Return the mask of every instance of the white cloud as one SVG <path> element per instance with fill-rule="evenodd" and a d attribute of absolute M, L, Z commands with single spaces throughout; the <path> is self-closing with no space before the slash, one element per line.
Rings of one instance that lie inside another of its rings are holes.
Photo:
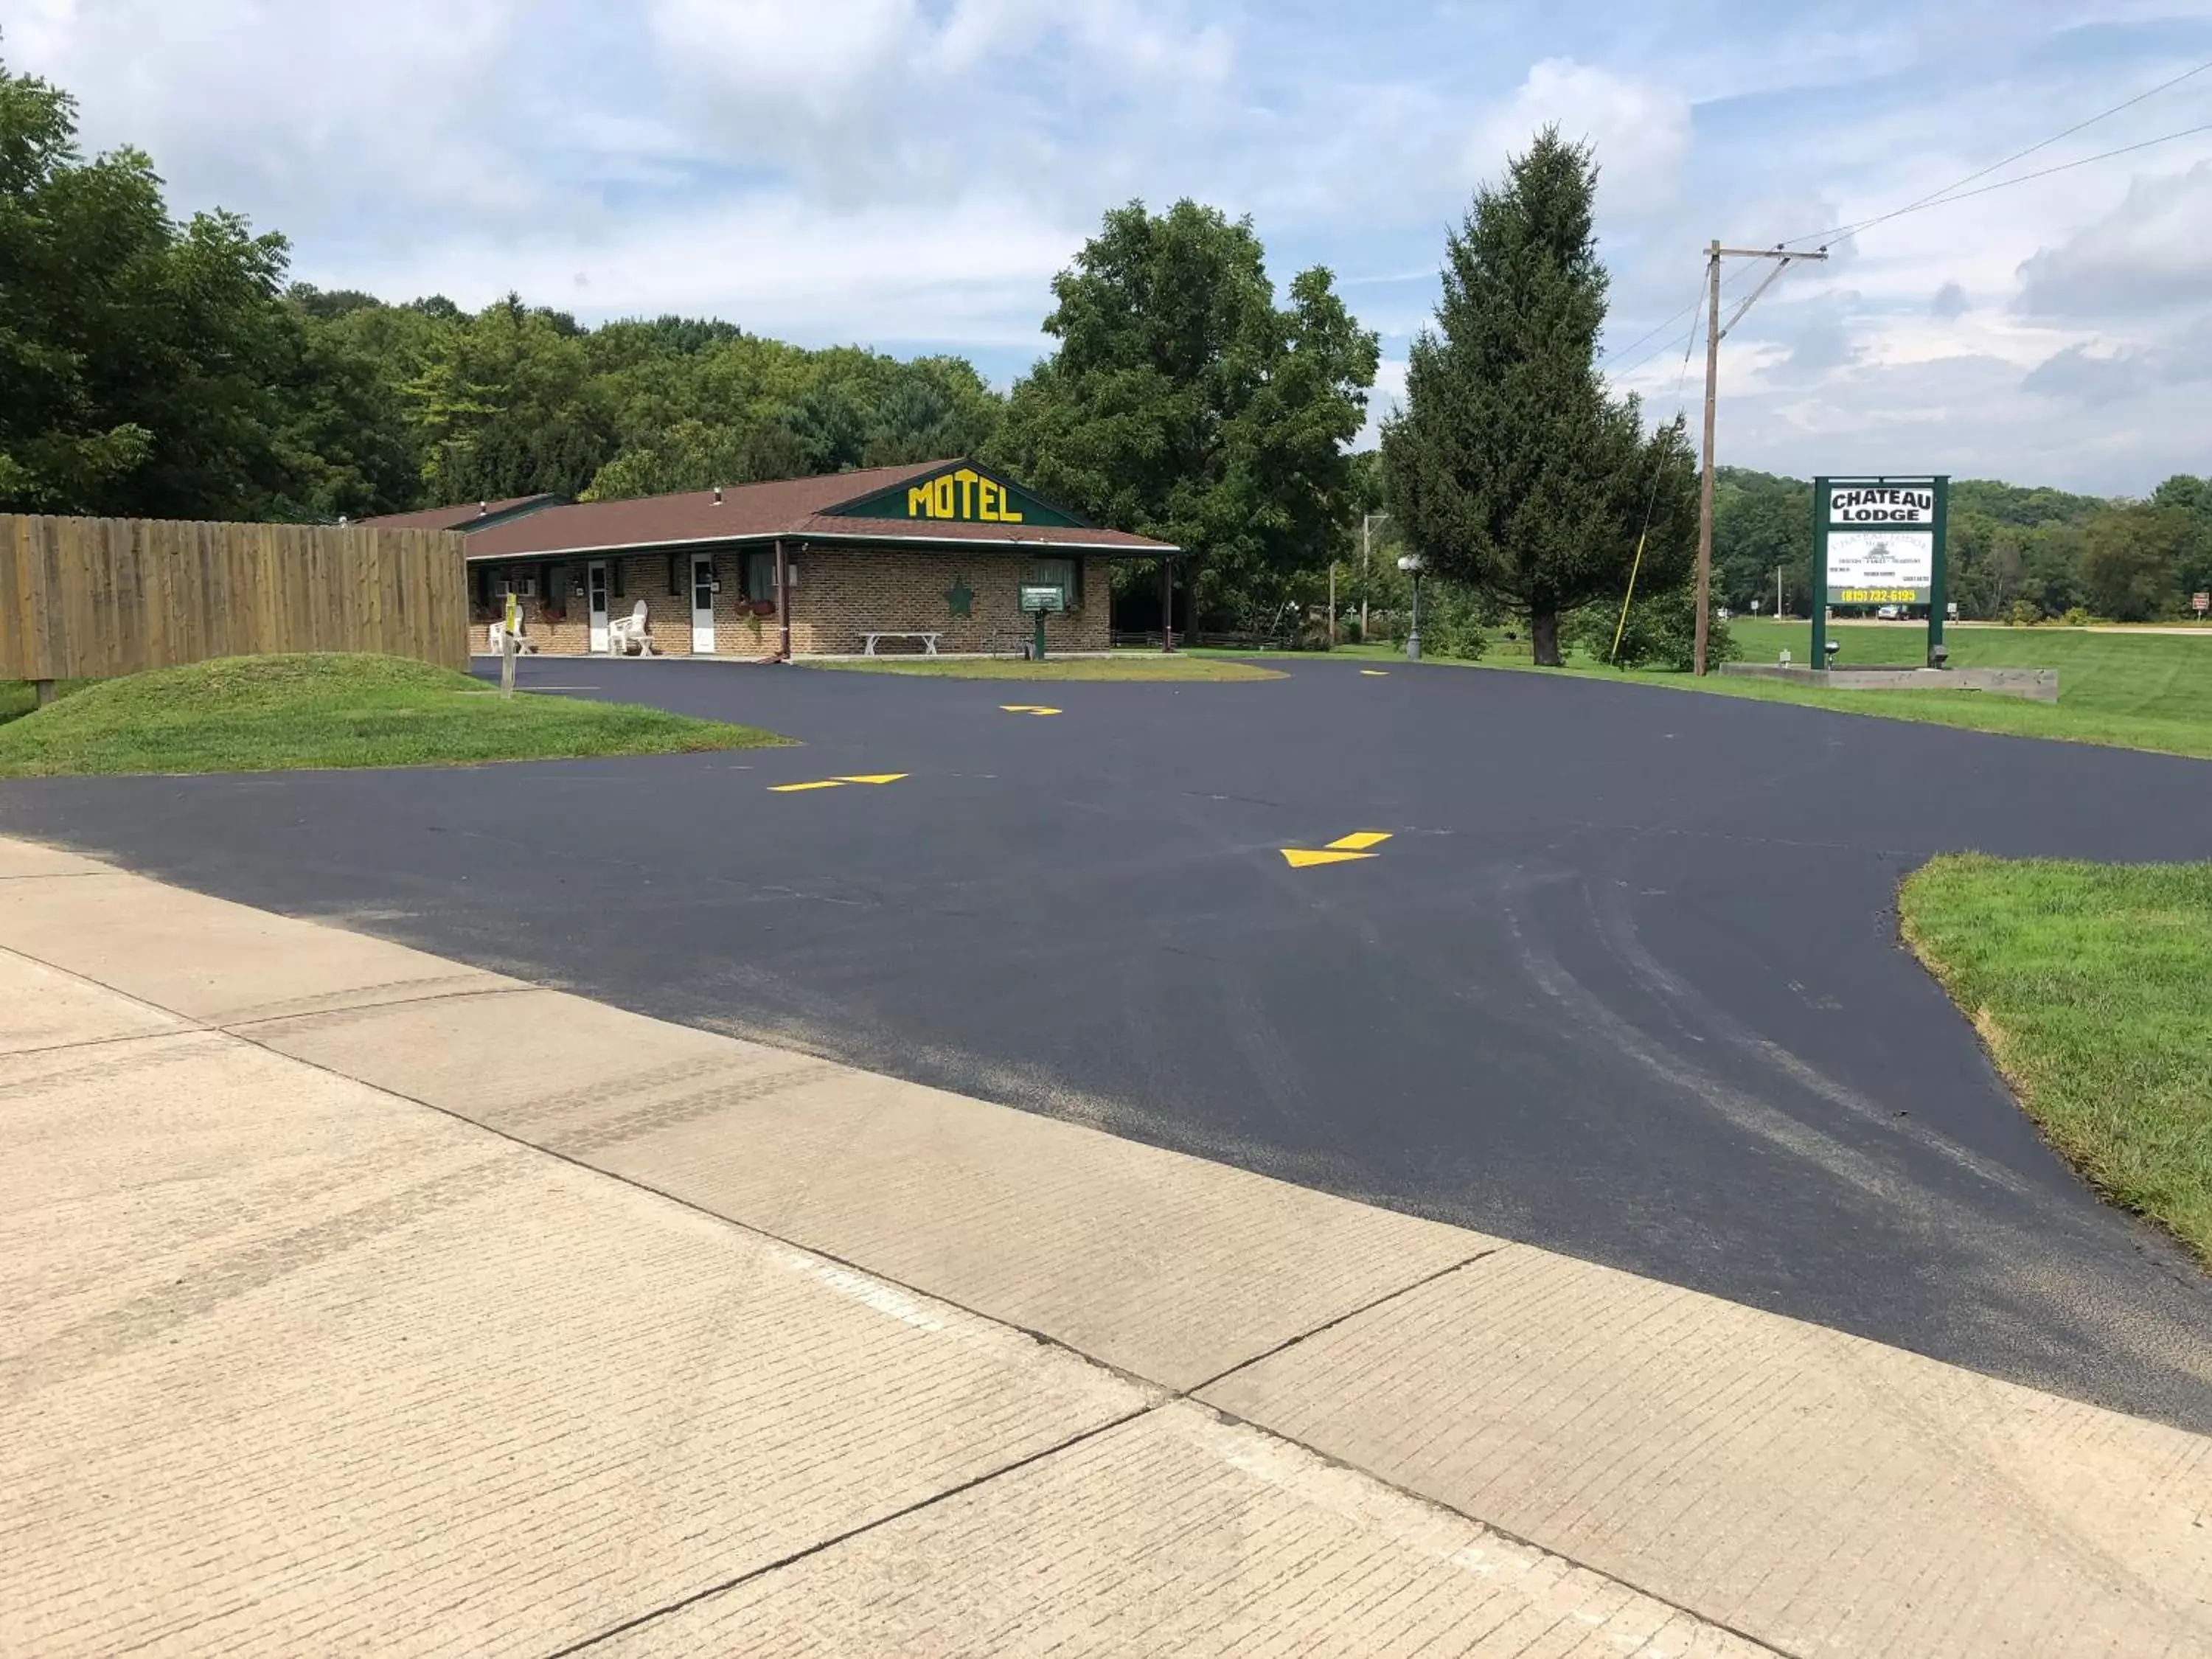
<path fill-rule="evenodd" d="M 1592 143 L 1601 168 L 1601 205 L 1607 214 L 1637 217 L 1673 204 L 1691 137 L 1691 109 L 1686 96 L 1670 88 L 1559 57 L 1537 62 L 1509 101 L 1484 118 L 1468 143 L 1467 158 L 1477 178 L 1501 177 L 1506 157 L 1525 151 L 1534 133 L 1548 124 L 1557 123 L 1565 138 Z"/>
<path fill-rule="evenodd" d="M 1033 343 L 1049 276 L 1073 258 L 1082 234 L 981 201 L 910 208 L 888 204 L 830 216 L 780 192 L 712 202 L 693 211 L 624 225 L 619 236 L 558 233 L 523 239 L 459 238 L 376 263 L 302 270 L 310 279 L 398 295 L 441 290 L 466 307 L 479 307 L 509 290 L 599 315 L 719 314 L 751 331 L 817 343 L 957 340 L 976 347 Z"/>
<path fill-rule="evenodd" d="M 150 151 L 172 188 L 173 205 L 239 207 L 296 235 L 398 199 L 438 213 L 519 220 L 543 209 L 547 183 L 518 161 L 503 136 L 484 118 L 483 81 L 513 61 L 520 20 L 517 0 L 381 0 L 362 4 L 279 3 L 270 0 L 42 0 L 26 19 L 10 20 L 7 54 L 80 96 L 85 139 L 102 149 L 129 143 Z"/>
<path fill-rule="evenodd" d="M 2212 293 L 2212 161 L 2203 161 L 2181 173 L 2133 180 L 2119 205 L 2056 246 L 2040 249 L 2019 267 L 2021 308 L 2032 314 L 2088 317 L 2132 316 L 2182 306 L 2201 307 Z"/>

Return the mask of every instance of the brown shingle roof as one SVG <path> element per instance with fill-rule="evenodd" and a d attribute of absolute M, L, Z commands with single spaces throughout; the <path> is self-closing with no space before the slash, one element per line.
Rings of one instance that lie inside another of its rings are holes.
<path fill-rule="evenodd" d="M 465 503 L 363 519 L 353 521 L 357 526 L 386 529 L 455 529 L 465 531 L 478 519 L 496 520 L 526 507 L 558 502 L 562 498 L 550 491 L 489 501 Z"/>
<path fill-rule="evenodd" d="M 750 539 L 847 539 L 913 544 L 930 543 L 1048 544 L 1153 555 L 1175 550 L 1166 544 L 1113 530 L 946 522 L 917 531 L 891 520 L 832 517 L 826 511 L 909 479 L 936 472 L 951 463 L 940 460 L 727 488 L 718 505 L 711 490 L 548 507 L 468 532 L 465 554 L 471 561 L 529 558 Z"/>

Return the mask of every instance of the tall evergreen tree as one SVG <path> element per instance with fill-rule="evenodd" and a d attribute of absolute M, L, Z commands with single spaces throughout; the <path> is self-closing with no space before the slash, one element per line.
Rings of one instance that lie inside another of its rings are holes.
<path fill-rule="evenodd" d="M 1410 351 L 1406 407 L 1384 428 L 1382 453 L 1389 492 L 1400 531 L 1437 574 L 1470 583 L 1527 617 L 1536 662 L 1559 664 L 1559 614 L 1594 599 L 1623 592 L 1649 510 L 1639 592 L 1663 592 L 1682 580 L 1694 556 L 1696 507 L 1693 459 L 1679 420 L 1646 437 L 1637 398 L 1610 398 L 1595 365 L 1595 345 L 1605 315 L 1607 276 L 1597 255 L 1592 218 L 1597 170 L 1588 147 L 1567 143 L 1550 126 L 1509 164 L 1504 185 L 1479 189 L 1462 230 L 1449 237 L 1437 331 L 1422 334 Z"/>

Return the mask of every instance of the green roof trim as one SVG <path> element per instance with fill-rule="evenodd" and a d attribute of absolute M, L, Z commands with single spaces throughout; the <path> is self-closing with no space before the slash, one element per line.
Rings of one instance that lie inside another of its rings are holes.
<path fill-rule="evenodd" d="M 1085 520 L 1039 498 L 969 460 L 963 460 L 840 506 L 823 509 L 823 516 L 939 524 L 980 523 L 1081 530 L 1094 528 Z"/>

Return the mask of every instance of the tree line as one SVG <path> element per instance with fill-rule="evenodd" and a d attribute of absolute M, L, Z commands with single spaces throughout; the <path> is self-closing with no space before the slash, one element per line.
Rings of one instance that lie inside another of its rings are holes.
<path fill-rule="evenodd" d="M 1377 368 L 1377 346 L 1320 266 L 1276 289 L 1252 224 L 1193 202 L 1114 208 L 1053 286 L 1049 353 L 1002 394 L 963 357 L 796 347 L 719 320 L 666 317 L 587 325 L 513 295 L 472 313 L 439 295 L 400 303 L 289 281 L 287 242 L 222 210 L 172 219 L 150 157 L 131 148 L 85 157 L 66 92 L 0 64 L 0 509 L 131 516 L 319 521 L 542 491 L 602 500 L 971 454 L 1100 522 L 1186 547 L 1177 625 L 1282 634 L 1310 621 L 1335 585 L 1340 609 L 1402 628 L 1407 598 L 1396 556 L 1421 553 L 1431 639 L 1471 653 L 1497 626 L 1526 629 L 1538 662 L 1620 637 L 1624 660 L 1680 658 L 1691 631 L 1686 585 L 1695 540 L 1694 456 L 1679 421 L 1650 430 L 1635 398 L 1611 397 L 1595 364 L 1607 288 L 1592 227 L 1595 158 L 1547 130 L 1480 191 L 1448 246 L 1437 323 L 1412 349 L 1406 407 L 1385 426 L 1380 453 L 1353 453 Z M 2173 479 L 2149 503 L 2117 504 L 1991 484 L 1954 488 L 1953 591 L 1970 615 L 2087 605 L 2108 615 L 2166 614 L 2205 574 L 2212 483 Z M 1716 598 L 1741 608 L 1783 574 L 1801 598 L 1810 538 L 1806 485 L 1729 471 L 1720 490 Z M 1131 571 L 1121 603 L 1132 626 L 1158 619 L 1149 571 Z M 1632 570 L 1638 598 L 1624 625 L 1618 612 Z"/>
<path fill-rule="evenodd" d="M 2124 622 L 2148 622 L 2187 617 L 2192 593 L 2212 591 L 2212 478 L 2176 474 L 2143 500 L 2117 500 L 1983 480 L 1957 480 L 1951 485 L 1947 528 L 1948 595 L 1965 618 L 2023 623 L 2091 617 Z M 1717 477 L 1714 544 L 1715 585 L 1724 603 L 1740 610 L 1773 608 L 1778 573 L 1787 613 L 1807 615 L 1812 557 L 1812 485 L 1808 481 L 1723 467 Z"/>

